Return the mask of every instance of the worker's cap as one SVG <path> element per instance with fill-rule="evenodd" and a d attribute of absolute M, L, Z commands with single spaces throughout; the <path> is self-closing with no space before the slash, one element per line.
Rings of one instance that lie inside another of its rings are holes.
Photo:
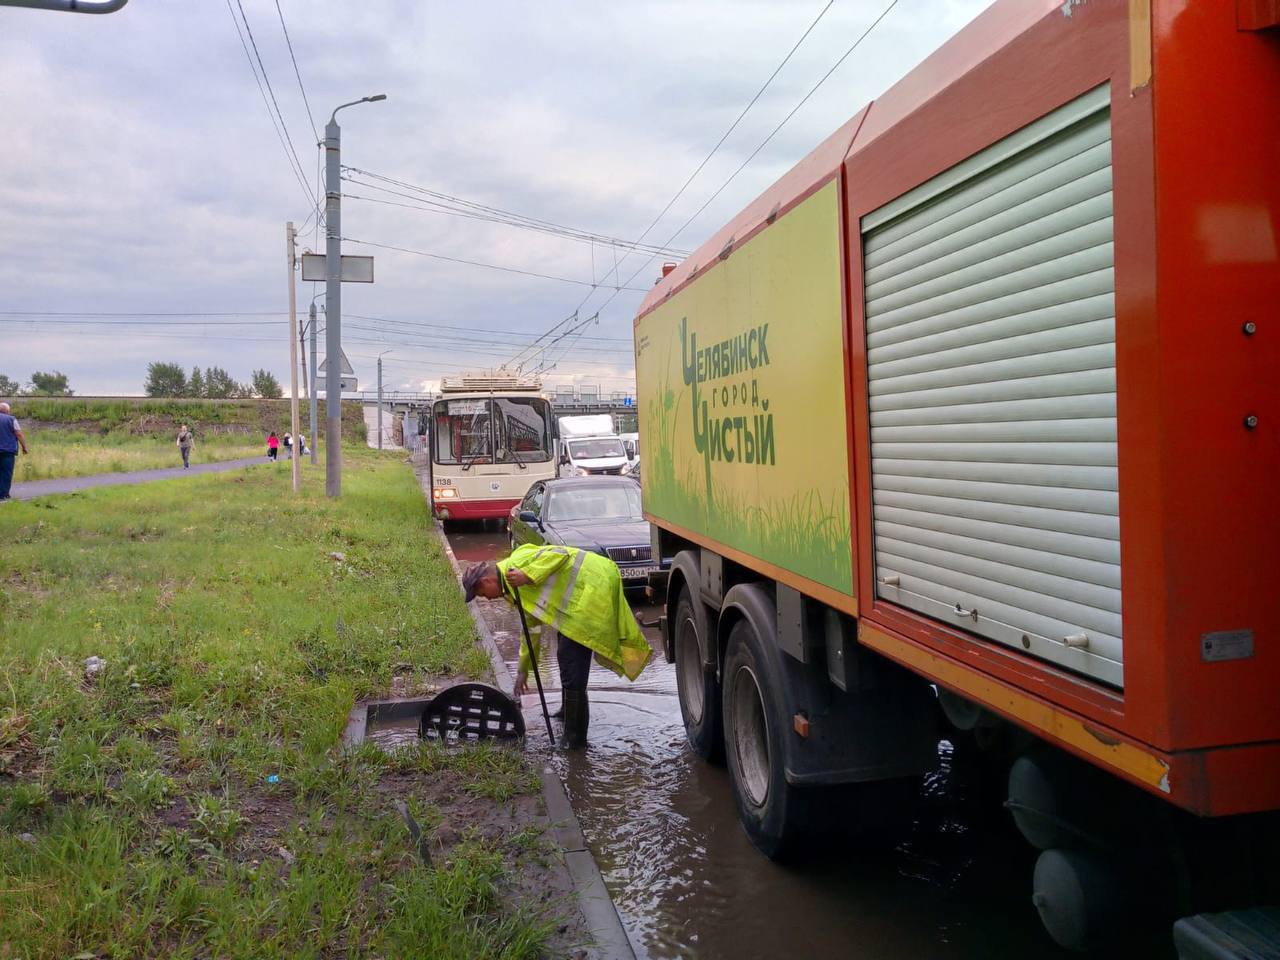
<path fill-rule="evenodd" d="M 469 603 L 474 599 L 479 582 L 488 574 L 493 572 L 491 563 L 481 562 L 472 565 L 465 570 L 462 577 L 462 583 L 464 590 L 464 600 Z"/>

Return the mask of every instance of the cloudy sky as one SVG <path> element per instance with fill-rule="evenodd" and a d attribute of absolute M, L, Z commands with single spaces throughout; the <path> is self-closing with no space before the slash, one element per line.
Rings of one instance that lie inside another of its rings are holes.
<path fill-rule="evenodd" d="M 651 286 L 664 258 L 470 216 L 446 215 L 422 189 L 611 239 L 636 240 L 683 184 L 826 5 L 828 0 L 681 0 L 677 2 L 323 2 L 279 1 L 302 80 L 300 89 L 274 0 L 134 0 L 116 15 L 84 16 L 0 7 L 0 237 L 0 372 L 25 383 L 33 370 L 61 369 L 79 394 L 139 393 L 149 360 L 223 366 L 239 379 L 264 366 L 285 380 L 288 370 L 285 222 L 307 225 L 300 245 L 323 251 L 309 191 L 316 191 L 317 141 L 301 90 L 320 130 L 336 104 L 380 92 L 389 100 L 343 111 L 343 163 L 367 172 L 344 185 L 343 235 L 420 253 L 345 244 L 345 252 L 375 254 L 377 283 L 343 286 L 344 345 L 364 388 L 374 385 L 374 356 L 387 348 L 386 386 L 413 388 L 451 372 L 501 364 L 566 316 L 598 314 L 548 376 L 626 390 L 631 385 L 630 321 L 644 293 L 612 285 Z M 644 241 L 691 251 L 834 129 L 975 16 L 988 0 L 900 0 L 874 31 L 705 211 L 674 236 L 885 8 L 888 0 L 835 0 L 747 116 Z M 273 95 L 303 172 L 297 176 L 266 104 Z M 264 64 L 270 89 L 260 92 L 245 45 Z M 427 257 L 424 252 L 542 275 L 533 276 Z M 299 314 L 305 319 L 314 285 L 299 283 Z"/>

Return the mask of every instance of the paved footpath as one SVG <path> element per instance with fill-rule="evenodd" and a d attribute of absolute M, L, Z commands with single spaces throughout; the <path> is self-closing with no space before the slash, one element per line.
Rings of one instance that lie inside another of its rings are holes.
<path fill-rule="evenodd" d="M 11 494 L 14 499 L 25 500 L 48 495 L 61 494 L 90 488 L 120 485 L 132 485 L 192 475 L 225 472 L 268 462 L 267 456 L 260 456 L 233 460 L 193 464 L 189 470 L 178 467 L 132 472 L 124 472 L 75 477 L 60 478 L 13 484 Z M 287 463 L 287 460 L 281 459 L 279 463 Z"/>

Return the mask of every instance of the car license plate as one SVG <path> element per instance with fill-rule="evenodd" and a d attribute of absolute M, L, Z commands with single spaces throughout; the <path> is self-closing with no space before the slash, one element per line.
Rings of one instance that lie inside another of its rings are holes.
<path fill-rule="evenodd" d="M 660 568 L 657 566 L 652 566 L 632 567 L 620 567 L 621 576 L 628 579 L 635 579 L 646 578 L 651 574 L 659 572 Z"/>

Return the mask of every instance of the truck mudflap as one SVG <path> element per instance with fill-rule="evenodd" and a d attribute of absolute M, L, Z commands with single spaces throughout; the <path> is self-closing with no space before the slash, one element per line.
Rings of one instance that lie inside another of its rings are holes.
<path fill-rule="evenodd" d="M 740 584 L 727 591 L 717 633 L 722 653 L 732 625 L 744 617 L 765 642 L 768 653 L 767 675 L 760 680 L 776 686 L 793 726 L 785 740 L 785 774 L 788 782 L 798 785 L 838 784 L 916 776 L 932 770 L 937 764 L 938 727 L 934 690 L 924 679 L 866 650 L 859 653 L 872 658 L 855 688 L 845 692 L 831 684 L 824 656 L 807 665 L 784 653 L 778 642 L 776 606 L 771 590 L 762 584 Z"/>

